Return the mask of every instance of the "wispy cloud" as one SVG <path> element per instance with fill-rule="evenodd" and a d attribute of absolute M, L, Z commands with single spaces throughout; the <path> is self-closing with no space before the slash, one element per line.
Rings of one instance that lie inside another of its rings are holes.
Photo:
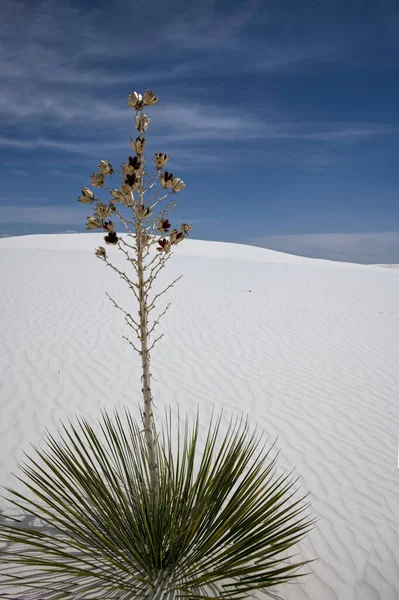
<path fill-rule="evenodd" d="M 166 26 L 164 35 L 166 39 L 177 47 L 192 50 L 206 50 L 227 51 L 231 53 L 236 53 L 235 43 L 236 37 L 241 35 L 243 29 L 257 14 L 257 10 L 260 4 L 259 0 L 249 1 L 239 6 L 237 11 L 230 14 L 224 14 L 220 19 L 215 10 L 215 4 L 210 2 L 202 2 L 196 18 L 189 19 L 187 13 L 178 15 Z"/>
<path fill-rule="evenodd" d="M 164 19 L 159 1 L 150 0 L 140 7 L 141 26 L 136 28 L 138 13 L 124 0 L 117 4 L 124 18 L 110 25 L 99 10 L 82 5 L 52 0 L 29 4 L 20 0 L 4 0 L 2 12 L 6 17 L 0 26 L 0 75 L 6 83 L 0 90 L 0 120 L 4 123 L 0 146 L 26 150 L 51 149 L 65 153 L 93 155 L 104 148 L 116 151 L 126 147 L 126 129 L 131 123 L 131 113 L 125 105 L 116 102 L 121 90 L 130 91 L 130 83 L 159 86 L 159 93 L 173 89 L 179 99 L 171 105 L 164 101 L 157 111 L 157 128 L 154 132 L 154 141 L 183 144 L 192 152 L 215 142 L 229 142 L 239 138 L 242 145 L 251 141 L 310 142 L 315 146 L 325 144 L 349 144 L 398 131 L 396 124 L 342 122 L 338 123 L 306 122 L 295 112 L 284 110 L 271 98 L 266 98 L 262 106 L 246 104 L 245 93 L 217 101 L 211 94 L 202 92 L 195 80 L 198 76 L 216 76 L 250 72 L 284 70 L 285 66 L 340 55 L 343 45 L 332 36 L 308 37 L 298 33 L 294 20 L 289 20 L 288 38 L 274 36 L 274 28 L 280 24 L 282 13 L 271 3 L 256 1 L 245 3 L 226 13 L 220 10 L 215 2 L 204 0 L 199 6 L 189 3 L 182 8 L 179 2 L 171 1 L 169 9 L 174 19 Z M 297 17 L 306 22 L 307 9 Z M 21 24 L 21 14 L 27 15 Z"/>
<path fill-rule="evenodd" d="M 85 215 L 80 205 L 72 208 L 53 205 L 46 206 L 42 205 L 23 206 L 7 205 L 1 206 L 3 224 L 38 224 L 42 225 L 47 224 L 62 225 L 81 224 L 84 220 Z"/>
<path fill-rule="evenodd" d="M 111 144 L 108 142 L 104 142 L 101 144 L 93 140 L 92 143 L 83 142 L 79 141 L 75 142 L 64 142 L 49 138 L 42 137 L 30 138 L 15 138 L 4 136 L 0 136 L 0 146 L 15 148 L 23 150 L 29 150 L 46 149 L 57 150 L 70 153 L 97 156 L 100 149 L 106 148 L 110 151 L 124 149 L 126 148 L 126 143 L 117 143 Z"/>
<path fill-rule="evenodd" d="M 226 201 L 226 213 L 230 213 L 232 180 L 223 176 L 229 170 L 258 172 L 261 187 L 270 173 L 270 188 L 277 189 L 273 168 L 285 173 L 279 195 L 296 194 L 295 185 L 312 188 L 313 180 L 304 178 L 310 170 L 315 179 L 333 187 L 342 173 L 348 175 L 351 166 L 368 161 L 361 178 L 374 158 L 382 163 L 380 155 L 388 146 L 393 157 L 399 125 L 395 111 L 381 110 L 352 86 L 352 104 L 346 99 L 348 74 L 334 84 L 328 78 L 357 61 L 367 64 L 373 51 L 370 39 L 375 41 L 374 10 L 368 6 L 369 23 L 362 22 L 365 11 L 351 3 L 341 12 L 337 2 L 257 0 L 239 3 L 226 0 L 202 0 L 198 3 L 171 0 L 166 5 L 159 0 L 115 0 L 111 12 L 105 4 L 50 0 L 3 0 L 0 24 L 0 147 L 2 152 L 0 193 L 6 199 L 8 189 L 42 189 L 45 178 L 65 183 L 59 194 L 59 201 L 70 202 L 67 177 L 83 181 L 102 157 L 115 163 L 129 152 L 129 135 L 135 135 L 132 112 L 127 105 L 128 92 L 153 88 L 162 101 L 154 109 L 147 149 L 170 152 L 172 165 L 195 180 L 197 168 L 212 176 L 198 178 L 200 194 Z M 8 218 L 47 225 L 81 223 L 81 212 L 31 205 L 22 213 L 7 206 Z M 392 7 L 392 19 L 378 24 L 380 38 L 387 31 L 390 47 L 394 45 L 395 0 L 384 2 Z M 383 186 L 387 183 L 386 171 L 394 179 L 384 160 Z M 263 196 L 264 189 L 256 189 L 256 175 L 251 183 L 256 194 Z M 53 201 L 44 189 L 39 199 Z M 292 171 L 298 178 L 288 185 Z M 376 91 L 370 82 L 370 97 Z M 295 217 L 300 221 L 299 207 Z"/>
<path fill-rule="evenodd" d="M 339 55 L 344 54 L 344 50 L 342 47 L 338 49 L 335 44 L 329 44 L 325 42 L 319 43 L 310 43 L 308 41 L 295 45 L 286 46 L 283 50 L 277 43 L 270 48 L 266 56 L 254 61 L 254 68 L 259 71 L 268 72 L 272 73 L 281 71 L 285 72 L 289 69 L 298 69 L 299 66 L 304 66 L 315 61 L 336 61 Z"/>
<path fill-rule="evenodd" d="M 244 113 L 233 107 L 227 109 L 218 105 L 202 105 L 189 100 L 184 103 L 170 105 L 166 102 L 157 109 L 156 127 L 153 131 L 153 141 L 167 144 L 180 143 L 207 145 L 214 140 L 221 142 L 240 139 L 241 144 L 252 140 L 297 141 L 311 142 L 316 144 L 352 144 L 372 137 L 390 135 L 399 131 L 399 126 L 368 123 L 343 123 L 329 124 L 313 122 L 305 123 L 288 119 L 284 121 L 281 112 L 270 110 L 266 120 L 255 113 Z M 51 122 L 57 129 L 69 124 L 68 133 L 55 138 L 50 135 L 27 135 L 23 132 L 0 136 L 0 146 L 27 149 L 48 148 L 77 154 L 97 154 L 99 149 L 118 150 L 126 148 L 126 136 L 125 129 L 133 119 L 130 108 L 119 108 L 110 102 L 99 102 L 82 99 L 81 104 L 76 97 L 69 104 L 68 97 L 61 98 L 47 96 L 47 98 L 38 98 L 30 103 L 21 103 L 16 107 L 13 102 L 7 103 L 4 98 L 0 102 L 0 114 L 18 117 L 18 123 L 43 120 L 45 128 L 49 129 Z M 115 135 L 115 126 L 122 131 Z M 102 126 L 101 138 L 97 131 Z M 84 124 L 84 138 L 81 132 Z M 270 115 L 274 112 L 274 118 Z"/>

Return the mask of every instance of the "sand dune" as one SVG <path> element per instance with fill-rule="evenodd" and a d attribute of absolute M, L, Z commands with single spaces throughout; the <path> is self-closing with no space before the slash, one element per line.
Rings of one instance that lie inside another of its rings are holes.
<path fill-rule="evenodd" d="M 188 240 L 180 246 L 162 274 L 159 286 L 183 273 L 183 277 L 159 306 L 160 312 L 168 300 L 173 304 L 159 325 L 159 333 L 166 333 L 153 352 L 154 395 L 157 408 L 178 404 L 193 416 L 199 403 L 201 419 L 206 425 L 213 407 L 225 407 L 227 413 L 244 411 L 265 430 L 272 442 L 278 436 L 281 466 L 295 467 L 302 480 L 303 490 L 311 493 L 318 526 L 299 547 L 302 558 L 319 558 L 311 566 L 312 574 L 296 585 L 287 585 L 278 591 L 285 600 L 397 600 L 399 593 L 399 481 L 398 458 L 399 413 L 399 278 L 397 270 L 308 259 L 250 246 Z M 45 427 L 55 429 L 61 419 L 77 413 L 96 418 L 103 407 L 130 405 L 135 409 L 140 398 L 139 361 L 121 335 L 128 334 L 121 314 L 110 305 L 105 290 L 126 308 L 133 303 L 122 282 L 92 254 L 102 239 L 102 234 L 64 234 L 0 239 L 1 310 L 0 353 L 0 485 L 12 484 L 11 473 L 32 443 L 39 444 Z M 110 249 L 117 261 L 121 260 L 117 251 Z"/>

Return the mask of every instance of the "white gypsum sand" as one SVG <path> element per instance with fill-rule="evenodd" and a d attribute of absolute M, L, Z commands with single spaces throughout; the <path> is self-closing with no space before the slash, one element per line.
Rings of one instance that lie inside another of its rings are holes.
<path fill-rule="evenodd" d="M 243 411 L 266 432 L 272 443 L 278 435 L 281 467 L 293 467 L 301 479 L 303 492 L 312 492 L 312 512 L 320 521 L 298 548 L 303 559 L 319 558 L 309 567 L 312 572 L 297 585 L 282 586 L 277 592 L 286 600 L 397 600 L 399 592 L 399 479 L 398 460 L 399 402 L 399 276 L 397 270 L 308 259 L 250 246 L 187 239 L 161 274 L 159 287 L 183 273 L 183 279 L 163 297 L 160 309 L 169 301 L 173 304 L 160 323 L 157 334 L 166 333 L 152 353 L 153 393 L 158 416 L 166 405 L 178 406 L 191 416 L 200 405 L 200 422 L 207 427 L 213 406 L 218 411 L 223 406 L 227 415 Z M 0 239 L 1 309 L 2 320 L 0 351 L 0 485 L 16 485 L 11 475 L 31 443 L 40 444 L 45 427 L 54 432 L 61 420 L 80 413 L 95 421 L 102 408 L 129 405 L 135 412 L 141 400 L 139 358 L 120 336 L 132 334 L 105 294 L 106 290 L 125 308 L 136 310 L 132 296 L 121 280 L 94 257 L 94 249 L 102 243 L 103 233 L 26 236 Z M 129 268 L 116 249 L 108 249 L 113 261 Z M 0 500 L 0 510 L 7 510 L 5 500 Z"/>

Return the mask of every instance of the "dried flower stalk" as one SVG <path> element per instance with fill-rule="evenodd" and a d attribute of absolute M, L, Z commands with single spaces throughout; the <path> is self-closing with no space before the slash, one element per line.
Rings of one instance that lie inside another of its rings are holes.
<path fill-rule="evenodd" d="M 126 322 L 135 332 L 139 341 L 138 347 L 130 340 L 123 336 L 141 357 L 144 410 L 142 414 L 146 444 L 148 449 L 151 483 L 154 489 L 158 478 L 158 468 L 155 449 L 156 434 L 151 387 L 150 354 L 155 344 L 162 336 L 152 340 L 153 332 L 160 319 L 166 312 L 170 305 L 156 318 L 150 327 L 149 320 L 150 313 L 154 310 L 156 301 L 181 278 L 176 279 L 162 291 L 150 299 L 150 292 L 156 278 L 171 255 L 172 249 L 185 239 L 193 226 L 183 223 L 179 229 L 171 229 L 171 223 L 165 217 L 177 204 L 176 194 L 185 188 L 185 182 L 171 173 L 163 170 L 169 159 L 169 155 L 155 152 L 154 159 L 155 172 L 149 178 L 145 168 L 147 160 L 144 154 L 146 142 L 144 135 L 150 124 L 150 119 L 144 111 L 144 107 L 158 104 L 158 99 L 152 91 L 148 90 L 142 95 L 133 91 L 129 96 L 128 104 L 135 112 L 135 126 L 139 134 L 135 140 L 130 139 L 130 145 L 135 155 L 129 157 L 120 170 L 114 169 L 108 160 L 101 160 L 97 171 L 90 176 L 93 187 L 107 189 L 111 197 L 107 203 L 98 201 L 93 191 L 85 186 L 77 201 L 87 205 L 96 202 L 94 214 L 87 217 L 86 229 L 90 230 L 101 229 L 107 233 L 104 238 L 106 244 L 118 248 L 133 267 L 135 276 L 134 280 L 115 266 L 109 259 L 105 247 L 99 245 L 94 254 L 116 272 L 125 282 L 133 293 L 138 304 L 138 314 L 137 319 L 122 308 L 109 296 L 114 305 L 124 314 Z M 111 215 L 119 220 L 126 233 L 126 239 L 117 233 L 112 220 L 105 220 Z M 116 174 L 122 180 L 118 188 L 109 188 L 106 184 L 106 178 Z M 133 212 L 133 219 L 125 218 L 115 205 L 122 204 Z M 174 198 L 161 210 L 161 205 L 171 194 Z M 150 252 L 155 245 L 157 251 L 153 257 Z M 157 213 L 153 210 L 158 207 Z"/>

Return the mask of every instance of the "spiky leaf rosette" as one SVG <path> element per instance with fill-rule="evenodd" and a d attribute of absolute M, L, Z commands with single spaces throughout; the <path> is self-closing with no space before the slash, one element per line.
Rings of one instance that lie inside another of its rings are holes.
<path fill-rule="evenodd" d="M 28 459 L 22 467 L 27 494 L 10 490 L 11 502 L 25 513 L 38 518 L 43 525 L 37 529 L 12 522 L 0 524 L 0 540 L 7 544 L 0 557 L 2 585 L 6 588 L 1 598 L 10 598 L 16 586 L 26 592 L 24 598 L 36 598 L 39 591 L 47 599 L 99 600 L 115 598 L 122 600 L 137 598 L 244 598 L 252 591 L 262 589 L 274 597 L 273 588 L 298 576 L 297 571 L 305 562 L 292 563 L 286 553 L 312 527 L 302 498 L 296 499 L 295 481 L 290 474 L 275 475 L 275 463 L 255 430 L 250 433 L 248 423 L 241 420 L 231 421 L 226 434 L 220 435 L 220 417 L 210 424 L 201 458 L 196 462 L 199 429 L 197 419 L 190 431 L 187 422 L 183 433 L 178 421 L 177 435 L 173 433 L 170 413 L 156 447 L 159 461 L 159 477 L 155 493 L 151 488 L 147 448 L 141 427 L 126 410 L 122 415 L 103 413 L 98 432 L 82 417 L 77 424 L 63 425 L 59 441 L 47 433 L 46 449 L 36 450 L 37 457 Z"/>

